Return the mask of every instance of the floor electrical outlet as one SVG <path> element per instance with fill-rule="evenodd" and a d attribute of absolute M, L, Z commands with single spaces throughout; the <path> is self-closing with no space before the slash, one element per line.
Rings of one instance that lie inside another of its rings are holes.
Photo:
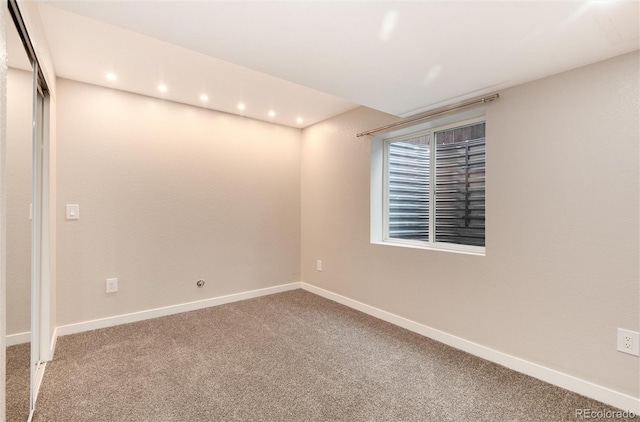
<path fill-rule="evenodd" d="M 118 291 L 118 279 L 116 278 L 108 278 L 110 279 L 106 279 L 106 292 L 109 293 L 113 293 Z"/>
<path fill-rule="evenodd" d="M 617 350 L 622 352 L 637 356 L 640 356 L 640 333 L 624 329 L 618 328 L 617 341 Z"/>

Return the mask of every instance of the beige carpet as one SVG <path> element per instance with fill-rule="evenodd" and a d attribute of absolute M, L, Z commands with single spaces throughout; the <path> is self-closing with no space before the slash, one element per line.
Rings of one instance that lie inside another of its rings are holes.
<path fill-rule="evenodd" d="M 48 364 L 36 408 L 35 421 L 417 421 L 548 421 L 575 420 L 575 409 L 614 410 L 602 404 L 478 358 L 301 290 L 297 290 L 207 309 L 59 338 L 54 361 Z"/>
<path fill-rule="evenodd" d="M 7 422 L 22 422 L 26 421 L 29 415 L 29 390 L 30 386 L 29 382 L 30 346 L 28 343 L 19 345 L 7 347 L 6 352 L 6 418 Z"/>

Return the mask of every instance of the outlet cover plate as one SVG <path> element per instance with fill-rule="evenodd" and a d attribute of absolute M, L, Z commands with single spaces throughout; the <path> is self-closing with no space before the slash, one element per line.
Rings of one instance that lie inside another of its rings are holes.
<path fill-rule="evenodd" d="M 617 350 L 621 352 L 631 354 L 631 355 L 640 356 L 640 333 L 629 330 L 618 328 L 617 337 Z"/>
<path fill-rule="evenodd" d="M 118 291 L 118 279 L 116 278 L 108 278 L 110 279 L 106 279 L 106 293 L 113 293 Z"/>

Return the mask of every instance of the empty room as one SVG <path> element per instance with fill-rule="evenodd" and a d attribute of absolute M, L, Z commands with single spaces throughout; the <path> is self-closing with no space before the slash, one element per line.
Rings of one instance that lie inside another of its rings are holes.
<path fill-rule="evenodd" d="M 0 421 L 536 421 L 639 420 L 640 409 L 640 0 L 572 1 L 64 1 L 7 0 L 0 11 Z"/>

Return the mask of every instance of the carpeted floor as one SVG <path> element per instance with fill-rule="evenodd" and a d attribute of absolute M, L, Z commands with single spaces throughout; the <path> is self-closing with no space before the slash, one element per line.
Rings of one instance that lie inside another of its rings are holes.
<path fill-rule="evenodd" d="M 6 418 L 7 422 L 24 422 L 28 419 L 29 413 L 29 401 L 30 375 L 29 371 L 30 357 L 30 346 L 28 343 L 19 345 L 7 347 L 6 352 Z"/>
<path fill-rule="evenodd" d="M 304 291 L 297 290 L 196 311 L 59 338 L 54 361 L 48 364 L 36 407 L 35 421 L 313 421 L 549 421 L 576 420 L 575 409 L 614 410 L 610 407 L 462 352 Z"/>

